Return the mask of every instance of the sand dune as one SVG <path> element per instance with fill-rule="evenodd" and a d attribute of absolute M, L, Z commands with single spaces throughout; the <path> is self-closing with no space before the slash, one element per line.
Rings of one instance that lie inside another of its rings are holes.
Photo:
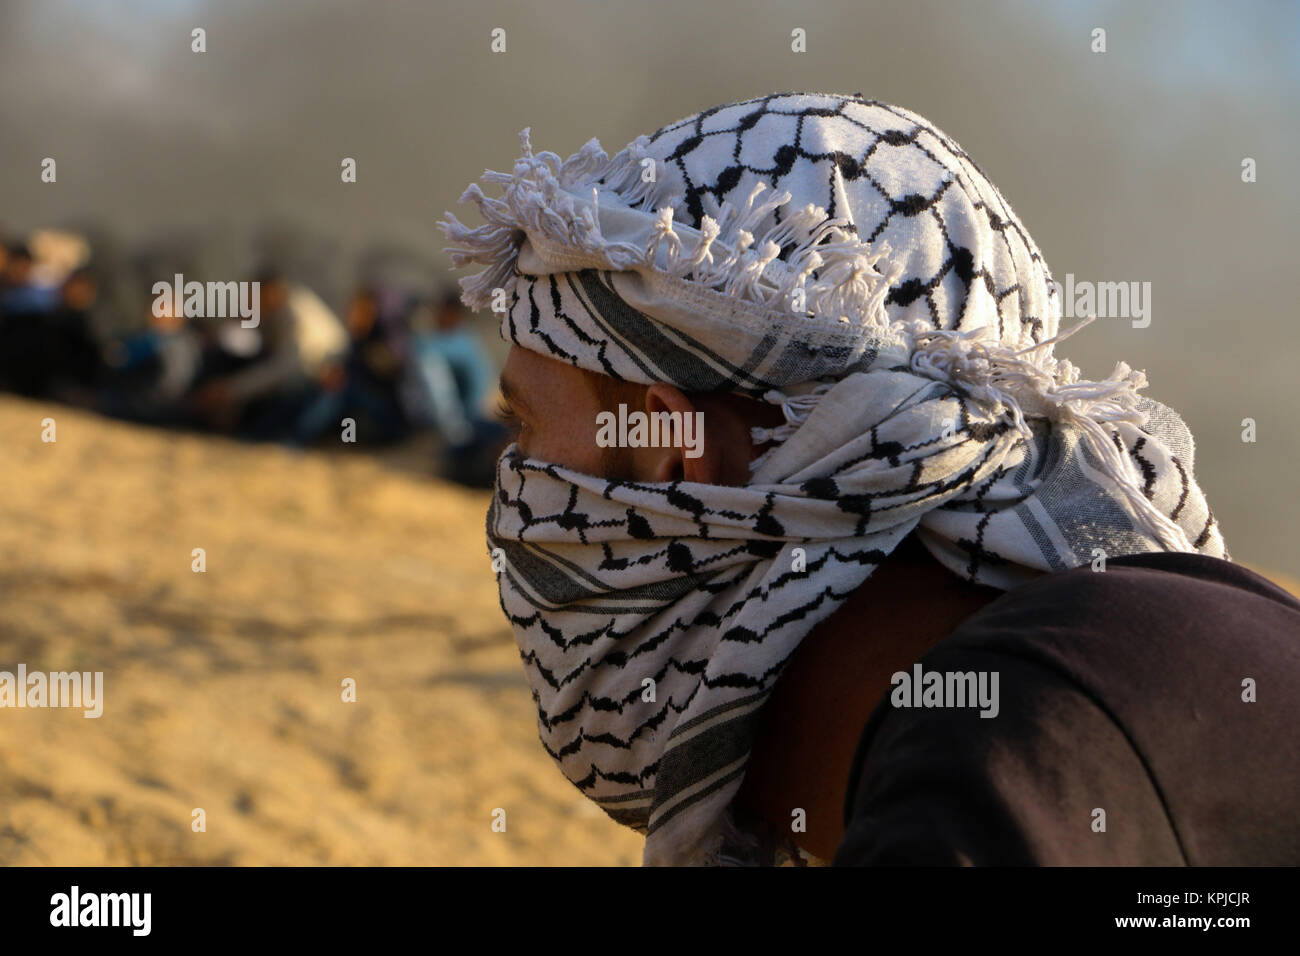
<path fill-rule="evenodd" d="M 639 864 L 641 839 L 605 818 L 561 776 L 537 742 L 534 707 L 499 606 L 482 535 L 486 494 L 397 473 L 364 455 L 295 452 L 138 428 L 63 408 L 5 398 L 0 410 L 0 669 L 104 671 L 104 714 L 97 720 L 68 709 L 0 709 L 0 863 L 80 865 L 167 864 Z M 41 418 L 55 417 L 57 442 L 41 442 Z M 206 549 L 206 573 L 191 571 L 192 549 Z M 357 702 L 341 701 L 341 681 L 355 678 Z M 195 807 L 206 813 L 206 833 L 190 829 Z M 491 829 L 494 809 L 506 810 L 506 832 Z"/>

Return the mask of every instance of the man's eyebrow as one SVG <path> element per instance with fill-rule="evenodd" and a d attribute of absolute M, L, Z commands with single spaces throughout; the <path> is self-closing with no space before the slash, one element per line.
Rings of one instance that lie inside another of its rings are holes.
<path fill-rule="evenodd" d="M 525 409 L 529 408 L 528 404 L 522 397 L 517 389 L 510 381 L 503 372 L 499 378 L 499 387 L 502 394 L 508 404 L 516 410 Z"/>

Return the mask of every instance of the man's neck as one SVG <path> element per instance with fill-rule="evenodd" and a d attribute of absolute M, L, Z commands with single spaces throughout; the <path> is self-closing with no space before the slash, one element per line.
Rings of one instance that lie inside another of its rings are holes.
<path fill-rule="evenodd" d="M 802 849 L 829 862 L 843 836 L 842 813 L 851 762 L 869 714 L 890 689 L 891 674 L 906 670 L 928 650 L 1001 592 L 965 582 L 937 563 L 911 535 L 844 604 L 806 636 L 791 657 L 763 710 L 760 729 L 736 803 L 780 828 L 791 827 L 796 809 L 803 809 L 807 831 L 790 834 Z"/>

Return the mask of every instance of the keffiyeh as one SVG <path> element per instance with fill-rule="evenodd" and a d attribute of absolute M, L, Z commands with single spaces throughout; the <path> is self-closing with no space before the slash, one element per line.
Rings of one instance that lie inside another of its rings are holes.
<path fill-rule="evenodd" d="M 1001 194 L 955 142 L 914 113 L 858 96 L 779 94 L 707 110 L 640 138 L 610 158 L 594 139 L 567 160 L 525 147 L 512 172 L 484 174 L 501 196 L 466 190 L 487 222 L 471 229 L 449 214 L 444 225 L 457 267 L 478 262 L 485 270 L 461 281 L 468 306 L 502 305 L 501 334 L 516 345 L 622 380 L 672 383 L 688 392 L 736 392 L 780 405 L 786 424 L 753 432 L 756 443 L 774 442 L 743 487 L 606 480 L 522 456 L 514 445 L 500 458 L 487 542 L 506 557 L 498 583 L 538 707 L 541 741 L 569 779 L 613 818 L 646 834 L 645 864 L 747 862 L 729 805 L 741 785 L 760 710 L 801 638 L 836 609 L 911 532 L 952 572 L 1004 590 L 1040 574 L 1127 553 L 1172 549 L 1227 557 L 1215 520 L 1194 478 L 1192 437 L 1175 411 L 1137 394 L 1146 379 L 1121 362 L 1107 379 L 1084 382 L 1071 363 L 1055 358 L 1061 308 L 1044 259 Z"/>

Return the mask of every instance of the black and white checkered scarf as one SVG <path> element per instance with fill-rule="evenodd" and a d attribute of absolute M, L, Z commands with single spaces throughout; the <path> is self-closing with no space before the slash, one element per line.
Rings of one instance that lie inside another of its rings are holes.
<path fill-rule="evenodd" d="M 688 392 L 737 392 L 781 405 L 787 424 L 753 435 L 778 444 L 756 462 L 746 487 L 609 481 L 506 451 L 488 519 L 488 545 L 505 553 L 500 589 L 538 705 L 541 741 L 569 779 L 616 820 L 646 834 L 646 864 L 752 862 L 761 858 L 728 812 L 743 777 L 758 714 L 792 652 L 913 530 L 939 562 L 966 579 L 1006 590 L 1039 574 L 1137 551 L 1174 550 L 1226 556 L 1214 518 L 1193 476 L 1191 436 L 1176 412 L 1136 394 L 1146 379 L 1122 363 L 1103 381 L 1081 381 L 1077 369 L 1054 356 L 1061 310 L 1045 261 L 1004 198 L 954 141 L 916 114 L 853 95 L 779 94 L 705 110 L 637 140 L 611 159 L 594 139 L 568 160 L 525 147 L 512 172 L 484 174 L 502 193 L 491 199 L 476 184 L 467 191 L 487 222 L 472 230 L 449 214 L 444 224 L 457 266 L 479 262 L 487 269 L 461 282 L 471 308 L 503 304 L 501 334 L 521 347 L 630 382 L 669 382 Z"/>

